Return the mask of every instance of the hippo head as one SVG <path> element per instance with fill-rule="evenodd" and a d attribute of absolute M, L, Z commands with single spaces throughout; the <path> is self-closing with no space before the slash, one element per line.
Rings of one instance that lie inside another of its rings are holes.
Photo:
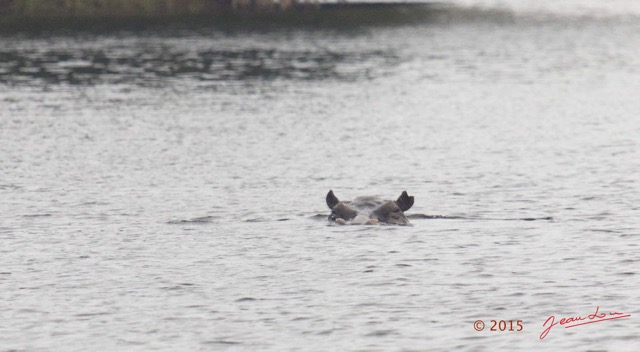
<path fill-rule="evenodd" d="M 359 197 L 351 201 L 340 201 L 334 194 L 331 189 L 326 196 L 326 203 L 332 212 L 328 219 L 337 224 L 377 224 L 381 223 L 397 225 L 408 225 L 409 221 L 403 213 L 414 205 L 414 196 L 409 196 L 405 190 L 397 200 L 384 200 L 374 197 Z"/>

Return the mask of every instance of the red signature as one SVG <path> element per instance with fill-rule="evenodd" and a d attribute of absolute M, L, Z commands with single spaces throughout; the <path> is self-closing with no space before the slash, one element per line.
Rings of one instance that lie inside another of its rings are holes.
<path fill-rule="evenodd" d="M 547 327 L 541 334 L 539 338 L 544 339 L 548 334 L 553 327 L 559 324 L 566 328 L 570 328 L 574 327 L 593 323 L 630 317 L 632 315 L 618 312 L 599 313 L 599 307 L 596 307 L 595 313 L 590 314 L 586 316 L 563 318 L 556 322 L 555 320 L 555 316 L 551 316 L 544 322 L 543 327 Z"/>

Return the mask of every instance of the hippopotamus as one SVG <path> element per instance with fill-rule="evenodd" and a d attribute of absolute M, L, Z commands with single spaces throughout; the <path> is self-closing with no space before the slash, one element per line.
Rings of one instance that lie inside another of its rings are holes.
<path fill-rule="evenodd" d="M 377 197 L 369 196 L 355 198 L 353 201 L 340 201 L 334 194 L 331 189 L 326 196 L 326 202 L 331 211 L 328 220 L 339 225 L 354 224 L 375 225 L 380 224 L 403 225 L 409 225 L 409 220 L 403 213 L 414 205 L 414 196 L 409 196 L 405 190 L 397 200 L 383 200 Z"/>

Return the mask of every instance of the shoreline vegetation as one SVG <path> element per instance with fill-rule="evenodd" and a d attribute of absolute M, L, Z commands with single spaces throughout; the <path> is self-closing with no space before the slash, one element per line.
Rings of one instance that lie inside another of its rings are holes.
<path fill-rule="evenodd" d="M 423 18 L 427 15 L 432 15 L 438 4 L 426 2 L 365 2 L 298 0 L 0 0 L 0 32 L 63 29 L 101 29 L 144 28 L 155 25 L 160 26 L 177 24 L 188 25 L 259 26 L 268 25 L 341 25 L 381 24 Z"/>

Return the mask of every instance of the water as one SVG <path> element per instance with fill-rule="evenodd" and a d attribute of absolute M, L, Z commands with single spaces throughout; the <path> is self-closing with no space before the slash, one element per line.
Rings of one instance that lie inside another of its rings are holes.
<path fill-rule="evenodd" d="M 456 7 L 425 23 L 345 28 L 284 28 L 259 31 L 198 30 L 3 36 L 0 43 L 0 351 L 295 350 L 387 351 L 392 350 L 586 350 L 635 351 L 640 344 L 638 269 L 640 137 L 640 20 L 634 2 L 618 1 L 607 13 L 594 2 L 558 7 L 551 2 L 475 3 L 487 7 Z M 395 199 L 404 189 L 416 198 L 409 227 L 375 226 L 327 226 L 325 196 L 330 188 L 342 199 L 371 194 Z M 584 317 L 596 310 L 625 312 L 632 317 L 567 329 L 557 325 L 543 341 L 539 339 L 547 317 Z M 490 332 L 491 320 L 522 320 L 523 331 Z M 487 325 L 483 332 L 474 331 L 473 323 L 481 318 Z"/>

